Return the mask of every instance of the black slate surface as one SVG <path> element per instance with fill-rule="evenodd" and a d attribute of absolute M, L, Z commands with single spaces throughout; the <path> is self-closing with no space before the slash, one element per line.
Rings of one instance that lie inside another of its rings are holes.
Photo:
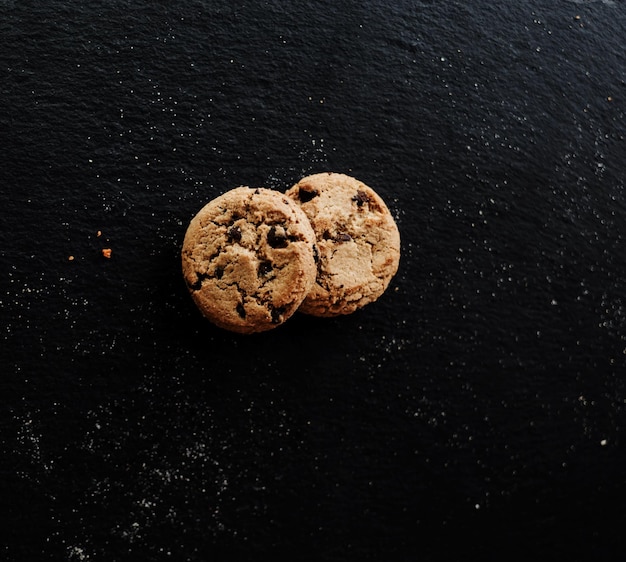
<path fill-rule="evenodd" d="M 623 435 L 626 403 L 625 102 L 625 6 L 619 1 L 419 2 L 213 2 L 0 1 L 0 5 L 0 309 L 0 520 L 0 556 L 3 560 L 182 561 L 283 559 L 296 560 L 622 560 L 626 493 Z M 352 174 L 382 194 L 398 221 L 403 245 L 401 267 L 384 298 L 349 317 L 327 320 L 299 315 L 272 332 L 246 338 L 220 331 L 201 319 L 186 292 L 179 266 L 179 250 L 188 221 L 207 200 L 240 184 L 285 190 L 306 174 L 329 170 Z"/>

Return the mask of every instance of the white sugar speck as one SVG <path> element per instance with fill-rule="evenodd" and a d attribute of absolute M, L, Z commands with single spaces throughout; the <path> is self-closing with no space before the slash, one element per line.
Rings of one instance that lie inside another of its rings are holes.
<path fill-rule="evenodd" d="M 69 560 L 87 561 L 91 559 L 88 553 L 85 552 L 84 548 L 77 546 L 72 546 L 68 548 L 68 554 Z"/>

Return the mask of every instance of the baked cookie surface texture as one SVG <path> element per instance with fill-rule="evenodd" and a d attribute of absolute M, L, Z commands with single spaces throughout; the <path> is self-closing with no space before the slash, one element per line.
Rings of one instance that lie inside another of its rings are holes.
<path fill-rule="evenodd" d="M 269 330 L 283 323 L 296 311 L 314 283 L 317 270 L 315 260 L 315 235 L 305 214 L 293 201 L 280 192 L 263 188 L 254 189 L 242 186 L 221 195 L 204 206 L 191 221 L 185 235 L 182 250 L 182 268 L 185 281 L 194 301 L 204 316 L 219 327 L 239 333 L 251 333 Z"/>
<path fill-rule="evenodd" d="M 372 189 L 355 178 L 340 173 L 321 173 L 305 177 L 285 193 L 298 203 L 309 218 L 316 235 L 319 254 L 317 276 L 315 284 L 300 307 L 301 311 L 311 315 L 328 317 L 351 313 L 381 297 L 398 268 L 400 253 L 400 235 L 396 224 L 388 208 L 380 196 Z"/>

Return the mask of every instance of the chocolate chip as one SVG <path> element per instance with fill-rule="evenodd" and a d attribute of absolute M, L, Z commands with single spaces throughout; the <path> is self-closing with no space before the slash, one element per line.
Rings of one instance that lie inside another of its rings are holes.
<path fill-rule="evenodd" d="M 340 243 L 352 241 L 352 237 L 346 233 L 337 233 L 334 237 L 330 231 L 326 230 L 322 235 L 323 240 L 329 240 Z"/>
<path fill-rule="evenodd" d="M 272 323 L 276 324 L 281 322 L 283 313 L 285 312 L 286 308 L 287 307 L 273 307 L 270 312 L 271 316 Z"/>
<path fill-rule="evenodd" d="M 241 302 L 237 304 L 236 309 L 237 312 L 242 319 L 245 319 L 246 315 L 246 312 L 243 303 L 242 304 Z"/>
<path fill-rule="evenodd" d="M 364 191 L 358 190 L 355 196 L 352 197 L 352 201 L 356 202 L 358 207 L 362 207 L 364 203 L 369 202 L 370 202 L 370 197 Z"/>
<path fill-rule="evenodd" d="M 259 277 L 263 277 L 269 274 L 273 269 L 272 263 L 269 261 L 263 261 L 259 264 L 258 271 L 258 275 Z"/>
<path fill-rule="evenodd" d="M 319 191 L 311 188 L 307 185 L 306 188 L 303 186 L 298 189 L 298 197 L 301 202 L 304 203 L 311 201 L 314 198 L 319 195 Z"/>
<path fill-rule="evenodd" d="M 193 291 L 197 291 L 201 289 L 203 281 L 209 277 L 206 273 L 196 273 L 197 277 L 195 282 L 193 283 L 187 282 L 188 287 Z"/>
<path fill-rule="evenodd" d="M 273 225 L 268 232 L 267 238 L 269 245 L 273 248 L 285 248 L 288 244 L 288 240 L 283 228 L 279 230 Z"/>
<path fill-rule="evenodd" d="M 335 238 L 335 242 L 341 243 L 348 242 L 352 240 L 352 238 L 349 234 L 345 233 L 338 233 Z"/>
<path fill-rule="evenodd" d="M 228 229 L 227 233 L 227 237 L 229 242 L 237 242 L 241 241 L 242 235 L 241 230 L 239 226 L 232 226 Z"/>

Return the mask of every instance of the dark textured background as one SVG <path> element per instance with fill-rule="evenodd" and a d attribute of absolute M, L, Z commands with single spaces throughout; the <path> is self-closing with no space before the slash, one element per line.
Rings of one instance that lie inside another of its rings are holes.
<path fill-rule="evenodd" d="M 625 221 L 626 10 L 623 2 L 568 0 L 303 2 L 0 0 L 0 370 L 0 556 L 1 560 L 182 561 L 283 559 L 298 560 L 620 560 L 625 545 L 626 283 Z M 401 268 L 382 300 L 349 317 L 327 320 L 298 316 L 267 334 L 241 338 L 215 329 L 196 312 L 181 279 L 178 253 L 188 221 L 210 198 L 241 184 L 284 190 L 308 173 L 327 170 L 349 173 L 371 185 L 385 198 L 398 221 L 403 245 Z"/>

